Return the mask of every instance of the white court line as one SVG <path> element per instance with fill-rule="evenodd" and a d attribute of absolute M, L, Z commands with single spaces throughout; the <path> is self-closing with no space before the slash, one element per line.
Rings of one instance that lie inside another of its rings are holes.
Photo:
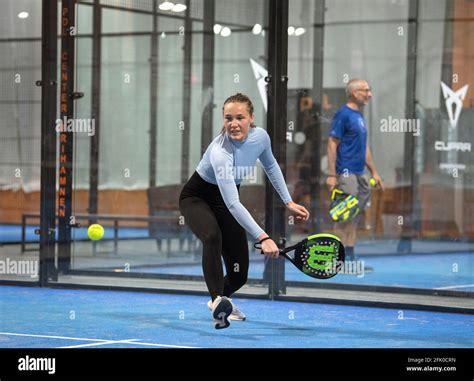
<path fill-rule="evenodd" d="M 474 287 L 474 284 L 469 284 L 467 285 L 460 285 L 450 286 L 442 287 L 434 288 L 438 290 L 448 289 L 463 288 Z"/>
<path fill-rule="evenodd" d="M 51 338 L 52 339 L 58 339 L 82 341 L 111 341 L 109 340 L 98 339 L 84 338 L 79 338 L 71 337 L 57 336 L 45 335 L 25 334 L 14 333 L 4 332 L 0 332 L 0 335 L 21 336 L 26 337 Z"/>
<path fill-rule="evenodd" d="M 131 339 L 129 340 L 125 340 L 111 341 L 95 343 L 86 344 L 71 346 L 61 347 L 57 347 L 62 349 L 67 348 L 78 348 L 96 346 L 102 345 L 106 345 L 120 343 L 125 343 L 135 345 L 140 345 L 157 347 L 176 348 L 181 348 L 188 349 L 199 348 L 197 347 L 184 346 L 163 344 L 147 343 L 139 342 L 138 339 Z"/>
<path fill-rule="evenodd" d="M 29 334 L 25 334 L 6 332 L 0 332 L 0 335 L 10 336 L 33 337 L 43 338 L 58 339 L 68 340 L 83 341 L 92 341 L 97 342 L 91 345 L 101 345 L 110 344 L 116 342 L 126 342 L 133 345 L 139 345 L 160 347 L 171 348 L 186 348 L 190 349 L 199 347 L 183 346 L 166 344 L 146 343 L 135 341 L 139 339 L 131 339 L 118 341 L 114 341 L 102 339 L 80 338 L 59 336 L 43 335 Z M 78 347 L 77 345 L 73 347 Z"/>
<path fill-rule="evenodd" d="M 95 346 L 106 345 L 120 343 L 128 343 L 139 340 L 137 339 L 131 339 L 129 340 L 113 340 L 101 342 L 85 344 L 76 345 L 70 346 L 58 347 L 59 349 L 72 348 L 79 348 Z"/>
<path fill-rule="evenodd" d="M 182 346 L 176 345 L 158 344 L 153 343 L 135 342 L 130 343 L 132 344 L 148 346 L 164 347 L 171 348 L 176 348 L 193 349 L 197 349 L 200 347 Z"/>

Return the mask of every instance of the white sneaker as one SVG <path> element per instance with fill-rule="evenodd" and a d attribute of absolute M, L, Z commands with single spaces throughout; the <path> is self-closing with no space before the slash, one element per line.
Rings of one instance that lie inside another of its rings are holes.
<path fill-rule="evenodd" d="M 220 329 L 227 328 L 230 324 L 228 319 L 232 312 L 233 308 L 232 304 L 227 297 L 223 296 L 224 297 L 219 296 L 212 302 L 208 303 L 208 305 L 211 309 L 215 327 L 216 329 Z"/>
<path fill-rule="evenodd" d="M 242 321 L 246 320 L 246 315 L 233 303 L 231 298 L 227 298 L 227 300 L 231 302 L 232 306 L 232 313 L 229 315 L 228 320 L 238 321 Z M 212 302 L 210 299 L 207 304 L 209 309 L 212 311 Z"/>
<path fill-rule="evenodd" d="M 242 321 L 246 320 L 246 315 L 231 301 L 233 300 L 229 298 L 227 299 L 231 302 L 233 309 L 231 315 L 229 316 L 229 320 Z"/>

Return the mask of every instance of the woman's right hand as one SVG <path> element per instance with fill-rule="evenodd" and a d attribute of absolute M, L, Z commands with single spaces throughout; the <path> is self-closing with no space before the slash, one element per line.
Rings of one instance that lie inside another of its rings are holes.
<path fill-rule="evenodd" d="M 263 254 L 269 257 L 274 258 L 278 258 L 279 254 L 279 249 L 276 244 L 272 239 L 268 239 L 261 243 L 261 249 L 263 252 Z"/>

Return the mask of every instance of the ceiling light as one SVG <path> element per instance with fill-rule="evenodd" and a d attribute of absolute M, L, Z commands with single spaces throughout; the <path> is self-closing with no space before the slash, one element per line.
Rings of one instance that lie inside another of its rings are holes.
<path fill-rule="evenodd" d="M 256 23 L 252 29 L 252 33 L 255 35 L 257 35 L 260 34 L 262 31 L 262 27 L 261 25 L 257 23 L 257 25 Z"/>
<path fill-rule="evenodd" d="M 224 27 L 221 32 L 221 36 L 226 37 L 230 36 L 231 34 L 231 29 L 227 27 Z"/>
<path fill-rule="evenodd" d="M 166 1 L 159 5 L 159 9 L 165 11 L 171 10 L 175 5 L 172 2 Z"/>
<path fill-rule="evenodd" d="M 22 13 L 21 11 L 18 15 L 18 18 L 23 19 L 24 19 L 28 18 L 29 14 L 29 13 L 24 11 Z"/>
<path fill-rule="evenodd" d="M 295 28 L 293 26 L 289 26 L 288 29 L 288 35 L 292 36 L 292 34 L 293 36 L 295 32 Z"/>
<path fill-rule="evenodd" d="M 182 12 L 186 10 L 187 8 L 187 6 L 182 4 L 177 4 L 175 5 L 174 5 L 172 9 L 171 10 L 171 11 L 176 12 Z"/>
<path fill-rule="evenodd" d="M 303 35 L 306 31 L 305 28 L 299 27 L 295 30 L 294 34 L 297 36 Z"/>
<path fill-rule="evenodd" d="M 215 34 L 219 34 L 221 32 L 222 28 L 223 27 L 219 24 L 215 24 L 213 28 L 213 30 Z"/>

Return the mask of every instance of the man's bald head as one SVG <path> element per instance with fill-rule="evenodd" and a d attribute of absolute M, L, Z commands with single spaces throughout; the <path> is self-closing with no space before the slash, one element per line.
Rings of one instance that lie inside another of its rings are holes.
<path fill-rule="evenodd" d="M 346 86 L 346 94 L 348 98 L 348 101 L 358 105 L 358 107 L 363 107 L 368 104 L 369 101 L 372 96 L 372 92 L 367 81 L 362 79 L 351 79 Z"/>
<path fill-rule="evenodd" d="M 362 87 L 367 86 L 368 88 L 368 82 L 362 79 L 350 79 L 346 86 L 346 94 L 348 98 L 352 96 L 355 90 L 357 90 Z"/>

